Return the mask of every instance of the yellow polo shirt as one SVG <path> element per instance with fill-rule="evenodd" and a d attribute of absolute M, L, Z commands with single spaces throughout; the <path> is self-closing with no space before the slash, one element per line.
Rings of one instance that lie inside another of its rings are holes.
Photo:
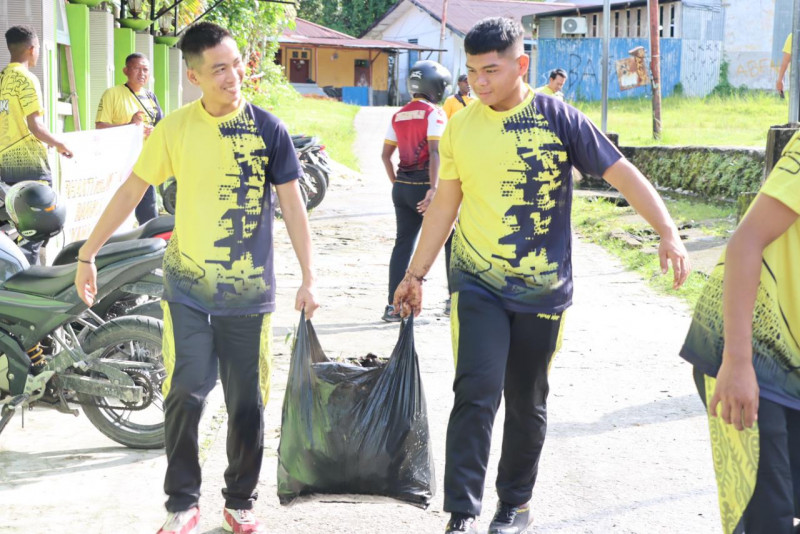
<path fill-rule="evenodd" d="M 135 95 L 124 83 L 105 90 L 97 109 L 96 121 L 116 125 L 128 124 L 135 113 L 144 111 L 144 122 L 150 126 L 154 126 L 160 113 L 160 107 L 154 94 L 146 89 L 141 90 Z"/>
<path fill-rule="evenodd" d="M 443 109 L 448 119 L 449 119 L 457 112 L 465 108 L 474 99 L 469 96 L 462 96 L 464 103 L 459 102 L 455 95 L 452 95 L 446 99 L 443 106 Z"/>

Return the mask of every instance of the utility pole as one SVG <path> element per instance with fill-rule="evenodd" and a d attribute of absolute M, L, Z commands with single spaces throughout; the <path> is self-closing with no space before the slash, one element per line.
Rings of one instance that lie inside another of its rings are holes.
<path fill-rule="evenodd" d="M 439 43 L 438 62 L 442 65 L 442 60 L 444 45 L 446 38 L 446 25 L 448 4 L 448 0 L 444 0 L 443 3 L 441 21 L 440 39 Z"/>
<path fill-rule="evenodd" d="M 660 81 L 661 77 L 660 68 L 660 50 L 659 27 L 659 17 L 658 0 L 648 0 L 649 4 L 650 33 L 651 55 L 652 90 L 653 128 L 653 137 L 657 140 L 661 138 L 661 90 Z"/>
<path fill-rule="evenodd" d="M 610 21 L 611 17 L 610 12 L 610 0 L 604 0 L 603 13 L 603 32 L 602 55 L 602 98 L 601 129 L 603 133 L 607 133 L 608 95 L 609 76 L 608 72 L 609 68 L 609 53 L 610 31 L 611 26 Z"/>
<path fill-rule="evenodd" d="M 800 122 L 799 118 L 800 112 L 800 61 L 797 60 L 800 58 L 800 0 L 794 0 L 794 4 L 792 34 L 793 36 L 792 44 L 789 82 L 790 80 L 789 103 L 789 123 Z"/>

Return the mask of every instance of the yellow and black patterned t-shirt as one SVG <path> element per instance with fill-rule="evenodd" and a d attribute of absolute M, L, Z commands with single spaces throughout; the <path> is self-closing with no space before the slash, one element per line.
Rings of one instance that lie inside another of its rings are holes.
<path fill-rule="evenodd" d="M 134 168 L 134 173 L 149 183 L 157 185 L 174 176 L 178 184 L 175 228 L 164 257 L 165 301 L 181 303 L 213 315 L 240 315 L 271 312 L 275 308 L 272 228 L 274 215 L 274 195 L 269 184 L 284 184 L 301 176 L 301 168 L 284 123 L 266 111 L 243 101 L 239 109 L 223 117 L 210 116 L 199 100 L 168 115 L 154 128 Z"/>
<path fill-rule="evenodd" d="M 18 63 L 10 63 L 0 74 L 0 179 L 8 184 L 26 180 L 51 180 L 51 172 L 47 157 L 46 145 L 31 134 L 27 124 L 27 117 L 33 113 L 43 114 L 44 110 L 39 82 L 35 75 Z"/>
<path fill-rule="evenodd" d="M 478 100 L 452 117 L 440 142 L 440 180 L 460 180 L 463 198 L 451 254 L 451 280 L 456 291 L 473 290 L 488 292 L 499 297 L 507 309 L 520 312 L 548 313 L 562 311 L 571 304 L 572 288 L 570 219 L 572 198 L 571 168 L 575 166 L 584 173 L 600 176 L 622 156 L 609 140 L 578 110 L 555 99 L 537 95 L 530 89 L 523 103 L 506 112 L 496 112 Z"/>
<path fill-rule="evenodd" d="M 790 228 L 764 249 L 762 257 L 762 267 L 753 318 L 753 362 L 760 390 L 760 395 L 774 402 L 800 410 L 800 218 Z M 707 375 L 715 377 L 721 364 L 724 342 L 723 303 L 722 298 L 725 258 L 724 253 L 712 272 L 696 305 L 692 321 L 681 355 Z M 782 155 L 758 195 L 767 195 L 778 200 L 800 215 L 800 131 L 791 138 Z"/>

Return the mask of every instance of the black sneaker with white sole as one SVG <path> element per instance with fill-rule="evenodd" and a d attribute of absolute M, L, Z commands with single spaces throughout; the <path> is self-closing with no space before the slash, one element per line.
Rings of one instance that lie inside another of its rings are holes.
<path fill-rule="evenodd" d="M 395 313 L 395 309 L 393 305 L 387 305 L 384 312 L 383 317 L 382 315 L 382 320 L 386 322 L 400 322 L 402 319 L 400 315 Z"/>
<path fill-rule="evenodd" d="M 445 534 L 454 534 L 458 533 L 477 534 L 476 525 L 476 517 L 471 515 L 458 513 L 452 513 L 446 528 Z"/>
<path fill-rule="evenodd" d="M 513 505 L 499 500 L 498 506 L 488 531 L 489 534 L 522 534 L 526 532 L 528 528 L 532 523 L 532 519 L 530 515 L 530 503 L 526 503 L 521 505 Z"/>

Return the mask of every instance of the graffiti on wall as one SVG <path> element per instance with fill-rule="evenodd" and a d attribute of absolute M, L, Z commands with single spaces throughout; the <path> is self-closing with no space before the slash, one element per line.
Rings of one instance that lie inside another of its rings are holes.
<path fill-rule="evenodd" d="M 593 101 L 600 100 L 602 95 L 602 39 L 594 38 L 582 38 L 580 39 L 539 39 L 537 60 L 538 86 L 546 83 L 547 73 L 554 68 L 564 68 L 569 74 L 563 90 L 566 98 L 571 101 L 580 100 Z M 615 65 L 617 60 L 630 58 L 629 51 L 637 47 L 649 50 L 647 39 L 639 38 L 615 38 L 610 40 L 608 73 L 609 81 L 608 96 L 612 99 L 649 97 L 651 92 L 646 85 L 623 91 L 614 80 L 617 76 Z M 661 64 L 662 96 L 670 96 L 680 79 L 681 39 L 664 39 L 661 43 Z M 646 63 L 649 63 L 649 53 L 647 53 Z"/>

